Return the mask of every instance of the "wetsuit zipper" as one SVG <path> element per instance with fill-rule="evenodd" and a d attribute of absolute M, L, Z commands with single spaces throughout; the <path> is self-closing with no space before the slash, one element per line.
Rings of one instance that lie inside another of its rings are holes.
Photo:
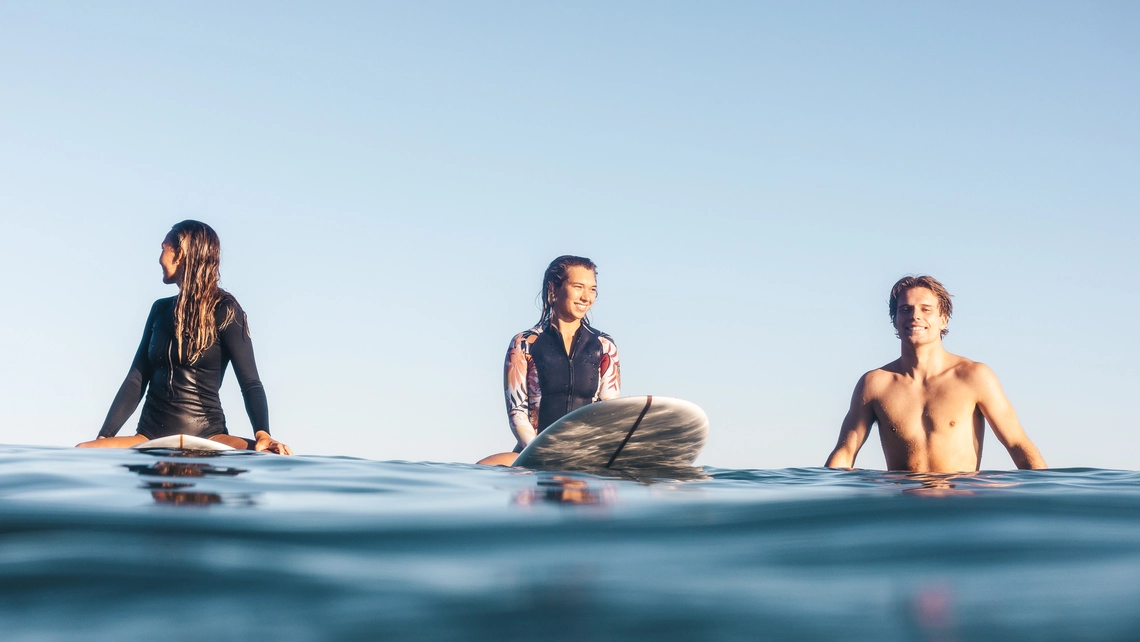
<path fill-rule="evenodd" d="M 574 395 L 574 374 L 573 359 L 577 345 L 579 332 L 581 332 L 581 325 L 573 337 L 570 350 L 567 356 L 568 377 L 569 381 L 569 388 L 567 396 L 566 413 L 570 413 Z"/>

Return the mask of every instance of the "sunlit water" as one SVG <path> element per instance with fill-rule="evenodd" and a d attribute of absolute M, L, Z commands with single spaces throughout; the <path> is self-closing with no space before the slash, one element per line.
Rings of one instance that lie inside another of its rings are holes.
<path fill-rule="evenodd" d="M 241 453 L 199 458 L 175 457 L 170 453 L 0 447 L 0 639 L 315 640 L 327 639 L 664 640 L 1008 640 L 1140 639 L 1140 472 L 1081 469 L 942 477 L 814 469 L 673 471 L 688 481 L 657 481 L 523 472 L 463 465 L 372 461 L 329 457 L 283 457 Z"/>

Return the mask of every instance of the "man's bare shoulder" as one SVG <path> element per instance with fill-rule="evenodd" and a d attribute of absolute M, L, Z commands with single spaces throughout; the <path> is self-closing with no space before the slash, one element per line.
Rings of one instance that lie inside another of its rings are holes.
<path fill-rule="evenodd" d="M 986 364 L 956 355 L 951 355 L 956 360 L 949 368 L 955 378 L 974 388 L 987 388 L 998 384 L 997 376 Z"/>
<path fill-rule="evenodd" d="M 901 359 L 891 362 L 873 370 L 864 373 L 857 384 L 869 396 L 874 396 L 875 392 L 881 391 L 895 382 L 902 373 L 901 363 Z"/>

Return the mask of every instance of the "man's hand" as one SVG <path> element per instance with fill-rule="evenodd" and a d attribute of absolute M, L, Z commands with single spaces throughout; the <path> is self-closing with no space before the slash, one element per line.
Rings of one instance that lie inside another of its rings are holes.
<path fill-rule="evenodd" d="M 254 450 L 261 452 L 269 452 L 284 455 L 293 455 L 292 450 L 285 444 L 274 439 L 268 432 L 262 430 L 255 433 L 256 441 Z"/>

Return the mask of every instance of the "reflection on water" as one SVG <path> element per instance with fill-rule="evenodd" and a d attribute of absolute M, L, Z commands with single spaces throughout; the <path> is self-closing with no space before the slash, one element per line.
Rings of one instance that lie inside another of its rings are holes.
<path fill-rule="evenodd" d="M 859 471 L 869 473 L 875 476 L 877 482 L 891 486 L 900 487 L 904 494 L 916 496 L 929 497 L 974 496 L 979 489 L 1015 488 L 1020 482 L 1004 479 L 999 479 L 990 474 L 978 472 L 946 473 L 926 473 Z"/>
<path fill-rule="evenodd" d="M 151 494 L 156 503 L 174 505 L 202 506 L 222 503 L 221 495 L 214 493 L 177 491 L 152 491 Z"/>
<path fill-rule="evenodd" d="M 612 483 L 603 483 L 600 489 L 592 489 L 586 480 L 565 475 L 557 475 L 548 476 L 540 475 L 536 483 L 537 488 L 520 491 L 513 496 L 512 503 L 519 505 L 529 505 L 543 502 L 559 504 L 606 504 L 613 500 L 616 492 Z"/>
<path fill-rule="evenodd" d="M 661 482 L 685 481 L 705 481 L 713 479 L 703 467 L 689 466 L 671 466 L 656 468 L 617 468 L 577 467 L 570 470 L 575 473 L 579 473 L 583 475 L 649 484 Z"/>
<path fill-rule="evenodd" d="M 127 469 L 140 475 L 176 477 L 204 477 L 208 475 L 235 476 L 249 471 L 243 469 L 211 466 L 211 464 L 162 461 L 152 465 L 124 465 Z"/>
<path fill-rule="evenodd" d="M 216 466 L 204 463 L 187 462 L 161 461 L 150 465 L 122 465 L 127 469 L 142 476 L 197 478 L 204 478 L 208 476 L 235 477 L 249 470 Z M 195 483 L 185 482 L 167 482 L 143 482 L 142 487 L 151 490 L 151 496 L 157 504 L 180 506 L 208 506 L 224 503 L 220 493 L 180 490 L 194 487 Z M 240 494 L 233 497 L 243 504 L 252 504 L 254 500 L 247 494 Z"/>
<path fill-rule="evenodd" d="M 144 482 L 142 485 L 143 488 L 152 489 L 175 489 L 193 487 L 194 483 L 166 482 Z"/>
<path fill-rule="evenodd" d="M 970 496 L 975 494 L 973 490 L 958 488 L 958 482 L 974 475 L 970 473 L 885 473 L 884 480 L 888 483 L 903 486 L 903 493 L 914 496 L 929 497 Z"/>
<path fill-rule="evenodd" d="M 705 469 L 690 482 L 673 473 L 638 477 L 609 471 L 603 476 L 496 469 L 471 465 L 368 461 L 342 457 L 231 455 L 208 460 L 113 451 L 0 446 L 0 639 L 175 639 L 718 640 L 892 640 L 907 641 L 1140 639 L 1140 472 L 1087 469 L 928 475 L 819 469 L 747 470 Z"/>
<path fill-rule="evenodd" d="M 953 603 L 953 595 L 949 586 L 940 583 L 919 587 L 912 597 L 911 604 L 911 614 L 918 633 L 917 638 L 929 642 L 953 642 L 959 638 L 955 635 L 952 607 Z"/>

